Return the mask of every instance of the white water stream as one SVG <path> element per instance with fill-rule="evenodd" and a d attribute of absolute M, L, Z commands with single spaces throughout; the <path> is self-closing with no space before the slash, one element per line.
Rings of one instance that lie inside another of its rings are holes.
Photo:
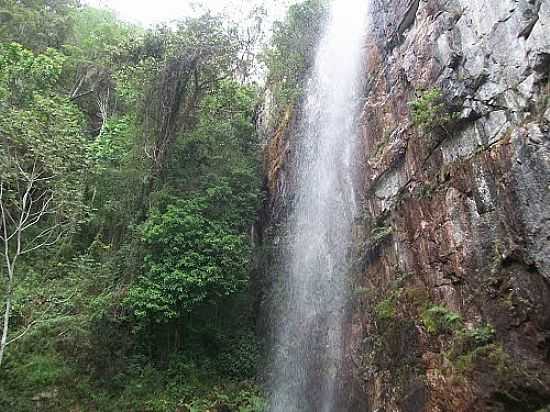
<path fill-rule="evenodd" d="M 333 0 L 325 30 L 319 44 L 303 110 L 295 161 L 297 170 L 296 192 L 290 208 L 284 262 L 279 279 L 282 299 L 275 320 L 274 354 L 272 361 L 269 411 L 274 412 L 342 412 L 347 410 L 346 399 L 344 356 L 346 341 L 345 331 L 347 308 L 349 301 L 349 274 L 351 253 L 352 225 L 357 211 L 354 188 L 355 173 L 354 158 L 359 138 L 358 116 L 363 84 L 364 44 L 367 22 L 366 0 Z"/>

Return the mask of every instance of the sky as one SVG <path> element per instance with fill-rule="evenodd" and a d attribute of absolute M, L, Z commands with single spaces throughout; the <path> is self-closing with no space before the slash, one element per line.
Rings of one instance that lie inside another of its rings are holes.
<path fill-rule="evenodd" d="M 193 0 L 85 0 L 84 2 L 93 6 L 107 7 L 115 11 L 120 18 L 135 23 L 139 23 L 143 25 L 148 26 L 163 22 L 168 22 L 186 16 L 195 14 L 199 4 L 203 3 L 211 10 L 224 13 L 236 19 L 245 17 L 252 8 L 259 4 L 264 4 L 268 10 L 269 19 L 278 19 L 282 18 L 288 5 L 294 0 L 204 0 L 200 2 Z"/>

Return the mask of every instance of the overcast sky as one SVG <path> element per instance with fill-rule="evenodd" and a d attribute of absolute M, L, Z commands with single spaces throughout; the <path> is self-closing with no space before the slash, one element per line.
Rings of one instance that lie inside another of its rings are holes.
<path fill-rule="evenodd" d="M 206 0 L 202 1 L 188 0 L 85 0 L 85 3 L 95 6 L 100 6 L 107 7 L 115 11 L 122 19 L 145 25 L 153 25 L 157 23 L 171 21 L 186 16 L 192 15 L 197 8 L 198 4 L 203 3 L 211 10 L 225 13 L 234 18 L 243 18 L 256 4 L 265 4 L 269 11 L 270 19 L 277 19 L 282 17 L 287 7 L 293 0 Z"/>

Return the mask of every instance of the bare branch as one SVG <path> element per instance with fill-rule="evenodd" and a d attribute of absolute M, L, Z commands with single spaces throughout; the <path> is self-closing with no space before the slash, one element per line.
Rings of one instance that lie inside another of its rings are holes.
<path fill-rule="evenodd" d="M 8 236 L 8 230 L 7 226 L 5 209 L 4 204 L 3 198 L 4 192 L 4 187 L 3 182 L 0 182 L 0 210 L 2 222 L 3 236 L 5 257 L 7 261 L 8 267 L 10 263 L 9 260 L 9 240 L 10 236 Z"/>
<path fill-rule="evenodd" d="M 9 251 L 9 242 L 13 235 L 8 237 L 8 233 L 7 226 L 5 216 L 3 201 L 1 201 L 0 204 L 1 210 L 1 214 L 4 237 L 3 244 L 4 242 L 4 257 L 6 265 L 8 282 L 11 283 L 13 278 L 13 262 L 10 256 Z"/>
<path fill-rule="evenodd" d="M 57 243 L 68 231 L 66 230 L 61 230 L 53 240 L 51 240 L 56 228 L 60 227 L 62 225 L 57 225 L 52 228 L 52 230 L 48 230 L 49 233 L 43 235 L 42 237 L 46 237 L 46 240 L 42 241 L 42 242 L 31 247 L 21 251 L 19 255 L 24 255 L 41 248 L 51 246 Z M 34 243 L 39 237 L 38 236 L 30 243 Z"/>
<path fill-rule="evenodd" d="M 7 229 L 6 218 L 5 216 L 3 199 L 4 189 L 3 182 L 0 182 L 0 211 L 1 215 L 2 231 L 2 240 L 6 243 L 8 238 Z"/>
<path fill-rule="evenodd" d="M 80 96 L 81 98 L 83 94 L 78 94 L 86 78 L 86 77 L 85 73 L 84 75 L 81 75 L 76 84 L 74 88 L 72 94 L 71 92 L 70 100 L 73 101 L 79 98 Z"/>
<path fill-rule="evenodd" d="M 27 326 L 24 331 L 17 336 L 9 340 L 5 343 L 5 347 L 6 347 L 25 336 L 30 330 L 32 327 L 38 323 L 42 322 L 43 315 L 41 318 L 32 322 L 28 325 Z"/>
<path fill-rule="evenodd" d="M 26 326 L 25 330 L 15 337 L 6 342 L 5 347 L 24 337 L 31 329 L 35 325 L 39 323 L 44 323 L 44 318 L 50 311 L 54 306 L 66 303 L 74 297 L 78 291 L 77 288 L 70 296 L 65 299 L 61 300 L 53 300 L 48 306 L 45 311 L 41 314 L 39 318 L 33 321 Z"/>
<path fill-rule="evenodd" d="M 34 179 L 36 181 L 34 182 L 45 181 L 52 180 L 56 178 L 58 176 L 53 175 L 51 176 L 42 178 L 38 177 Z M 42 175 L 44 173 L 43 171 Z"/>
<path fill-rule="evenodd" d="M 27 219 L 19 229 L 22 232 L 26 230 L 32 226 L 36 224 L 41 220 L 43 216 L 54 213 L 54 210 L 48 210 L 48 205 L 53 201 L 54 195 L 53 192 L 50 197 L 44 201 L 39 211 L 34 213 L 31 221 L 27 224 L 29 216 L 28 215 Z"/>
<path fill-rule="evenodd" d="M 8 218 L 11 223 L 11 224 L 15 224 L 16 222 L 14 218 L 12 216 L 8 208 L 6 207 L 4 211 L 5 214 L 7 218 Z"/>
<path fill-rule="evenodd" d="M 25 193 L 23 197 L 23 203 L 21 209 L 21 213 L 18 228 L 19 230 L 26 223 L 32 210 L 33 203 L 34 203 L 32 195 L 33 183 L 32 179 L 28 184 Z M 28 201 L 28 206 L 27 204 Z"/>
<path fill-rule="evenodd" d="M 70 101 L 74 101 L 79 99 L 83 97 L 85 97 L 95 92 L 93 91 L 95 90 L 88 90 L 90 91 L 83 92 L 75 96 L 70 97 Z"/>

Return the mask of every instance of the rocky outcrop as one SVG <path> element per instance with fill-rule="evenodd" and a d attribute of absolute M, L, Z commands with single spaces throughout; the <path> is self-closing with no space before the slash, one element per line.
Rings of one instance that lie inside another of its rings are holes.
<path fill-rule="evenodd" d="M 357 241 L 364 253 L 355 307 L 355 345 L 352 352 L 360 366 L 355 377 L 364 383 L 371 410 L 434 411 L 535 411 L 550 404 L 550 162 L 549 107 L 550 35 L 550 1 L 429 0 L 417 1 L 373 0 L 367 76 L 369 80 L 364 111 L 364 171 L 365 235 Z M 446 127 L 436 127 L 428 131 L 414 125 L 409 103 L 421 97 L 423 90 L 439 90 L 447 111 L 456 113 Z M 429 330 L 432 322 L 440 325 Z"/>
<path fill-rule="evenodd" d="M 355 378 L 350 387 L 355 399 L 363 398 L 371 411 L 535 411 L 550 406 L 550 0 L 371 0 L 370 36 L 366 39 L 368 54 L 361 154 L 358 152 L 364 212 L 355 229 L 357 259 L 349 355 Z M 293 192 L 287 183 L 292 172 L 292 134 L 286 130 L 294 124 L 290 110 L 266 149 L 267 195 L 262 232 L 274 242 L 286 200 Z M 433 91 L 443 109 L 426 114 L 433 117 L 433 127 L 421 127 L 413 121 L 411 102 L 422 99 L 426 90 Z M 436 117 L 452 113 L 444 122 Z"/>

